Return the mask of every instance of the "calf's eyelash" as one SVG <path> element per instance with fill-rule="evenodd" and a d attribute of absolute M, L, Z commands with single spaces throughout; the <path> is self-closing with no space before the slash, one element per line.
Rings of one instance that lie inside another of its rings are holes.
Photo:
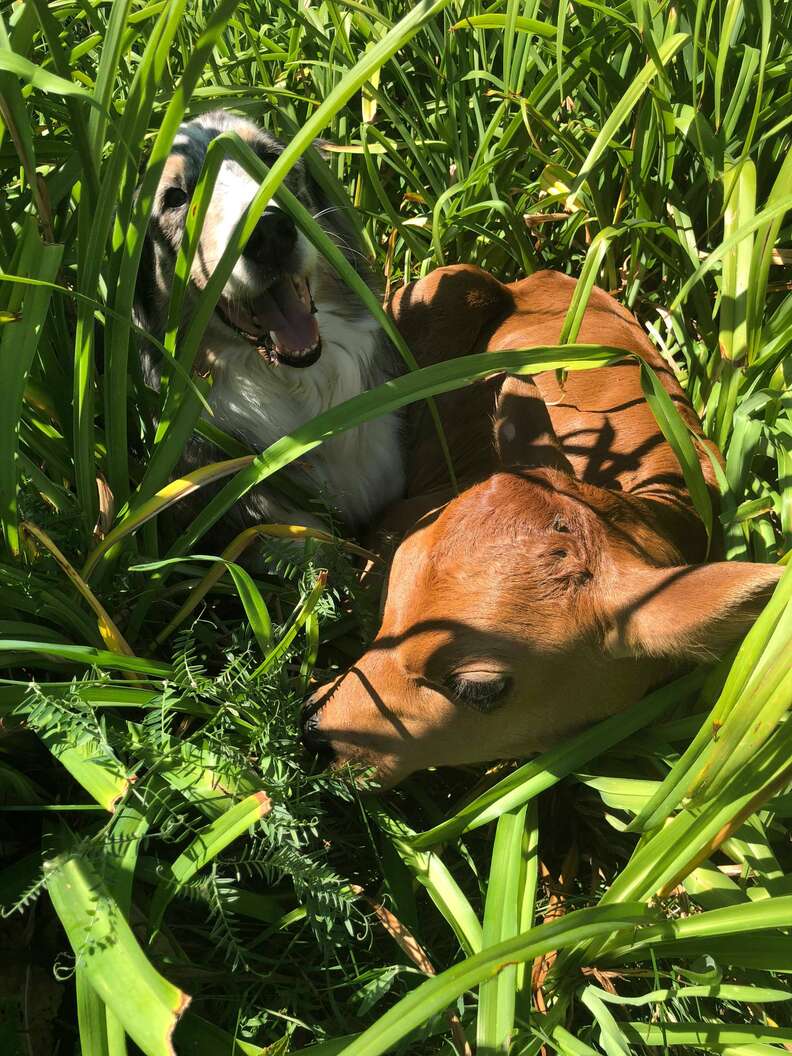
<path fill-rule="evenodd" d="M 510 680 L 506 675 L 492 679 L 467 679 L 457 675 L 450 678 L 445 686 L 454 699 L 468 706 L 485 713 L 494 709 L 503 697 L 510 684 Z"/>

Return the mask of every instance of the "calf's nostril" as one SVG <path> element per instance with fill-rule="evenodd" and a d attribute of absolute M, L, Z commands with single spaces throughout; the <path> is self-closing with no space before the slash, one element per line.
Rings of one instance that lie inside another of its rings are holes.
<path fill-rule="evenodd" d="M 334 754 L 331 744 L 324 736 L 319 728 L 319 712 L 309 710 L 304 713 L 302 725 L 302 742 L 307 751 L 316 756 L 329 762 Z"/>

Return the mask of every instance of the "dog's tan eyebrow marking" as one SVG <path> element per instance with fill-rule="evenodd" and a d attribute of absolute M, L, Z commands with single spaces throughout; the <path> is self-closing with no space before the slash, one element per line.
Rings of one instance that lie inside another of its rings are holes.
<path fill-rule="evenodd" d="M 171 154 L 168 158 L 165 164 L 160 182 L 160 188 L 183 183 L 185 179 L 185 162 L 183 157 L 178 154 Z"/>

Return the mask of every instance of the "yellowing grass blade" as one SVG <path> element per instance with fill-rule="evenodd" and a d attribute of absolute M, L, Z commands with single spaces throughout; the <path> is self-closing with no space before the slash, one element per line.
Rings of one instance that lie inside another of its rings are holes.
<path fill-rule="evenodd" d="M 255 457 L 251 455 L 208 465 L 169 483 L 151 498 L 126 514 L 119 524 L 112 530 L 90 554 L 82 571 L 83 578 L 88 579 L 103 555 L 115 545 L 134 531 L 170 506 L 202 487 L 237 471 L 251 464 Z"/>
<path fill-rule="evenodd" d="M 748 295 L 748 330 L 750 345 L 748 359 L 750 364 L 756 359 L 762 344 L 762 322 L 766 301 L 768 280 L 771 263 L 778 263 L 774 260 L 775 246 L 784 217 L 782 214 L 758 228 L 755 235 L 753 254 L 750 269 L 751 280 Z M 792 152 L 788 152 L 766 199 L 766 204 L 771 206 L 788 195 L 792 189 Z"/>
<path fill-rule="evenodd" d="M 23 522 L 21 528 L 36 538 L 52 555 L 81 595 L 89 605 L 96 615 L 100 634 L 104 642 L 111 651 L 130 656 L 135 656 L 131 648 L 112 619 L 88 585 L 45 531 L 30 522 Z"/>
<path fill-rule="evenodd" d="M 369 81 L 363 84 L 361 91 L 361 113 L 362 119 L 365 124 L 371 123 L 375 120 L 377 112 L 377 99 L 375 93 L 379 87 L 380 81 L 380 68 L 373 72 Z"/>
<path fill-rule="evenodd" d="M 508 16 L 496 14 L 480 14 L 464 18 L 451 26 L 452 31 L 472 28 L 495 29 L 506 29 Z M 537 36 L 550 40 L 554 40 L 557 34 L 557 28 L 552 24 L 521 16 L 512 19 L 514 29 L 520 32 Z"/>
<path fill-rule="evenodd" d="M 159 974 L 145 955 L 125 918 L 93 868 L 86 859 L 75 854 L 51 860 L 45 866 L 48 892 L 87 982 L 118 1019 L 128 1034 L 147 1056 L 176 1056 L 171 1039 L 177 1022 L 190 1001 L 190 997 Z"/>
<path fill-rule="evenodd" d="M 720 351 L 723 358 L 738 364 L 744 363 L 747 355 L 748 337 L 747 303 L 750 296 L 751 269 L 754 241 L 754 234 L 750 232 L 723 258 L 721 287 L 720 328 Z M 754 218 L 756 199 L 756 168 L 749 159 L 727 170 L 723 179 L 725 200 L 724 225 L 724 241 L 747 224 Z"/>
<path fill-rule="evenodd" d="M 108 811 L 113 812 L 116 806 L 126 793 L 131 780 L 121 762 L 108 754 L 96 741 L 86 740 L 65 726 L 61 728 L 53 728 L 40 732 L 39 737 L 52 754 L 93 799 Z"/>
<path fill-rule="evenodd" d="M 379 556 L 349 541 L 344 540 L 318 529 L 297 525 L 273 524 L 259 524 L 246 529 L 237 535 L 222 553 L 221 558 L 189 593 L 187 599 L 173 618 L 158 636 L 156 640 L 158 644 L 167 639 L 184 621 L 206 595 L 221 579 L 229 566 L 228 562 L 233 562 L 260 538 L 267 537 L 298 541 L 310 539 L 340 547 L 372 561 L 382 561 Z"/>
<path fill-rule="evenodd" d="M 736 405 L 741 372 L 747 361 L 751 336 L 749 310 L 751 293 L 754 234 L 750 231 L 723 257 L 719 317 L 720 381 L 715 418 L 714 436 L 720 447 L 724 448 L 730 434 Z M 725 200 L 724 225 L 724 241 L 747 226 L 755 216 L 756 194 L 756 170 L 752 161 L 746 160 L 725 172 L 723 180 Z"/>

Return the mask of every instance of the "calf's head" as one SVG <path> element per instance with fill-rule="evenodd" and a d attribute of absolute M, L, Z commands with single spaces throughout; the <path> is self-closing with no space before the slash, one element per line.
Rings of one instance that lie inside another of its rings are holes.
<path fill-rule="evenodd" d="M 441 509 L 422 517 L 398 548 L 391 567 L 380 630 L 368 651 L 339 680 L 316 691 L 305 710 L 306 743 L 331 753 L 336 762 L 373 766 L 376 780 L 387 788 L 418 769 L 509 758 L 542 750 L 592 722 L 623 710 L 685 662 L 719 656 L 743 635 L 768 598 L 780 574 L 773 566 L 732 562 L 685 566 L 671 544 L 653 525 L 663 517 L 655 503 L 576 481 L 552 434 L 546 414 L 539 427 L 523 421 L 521 430 L 505 429 L 506 441 L 521 432 L 530 442 L 510 458 L 500 436 L 502 470 L 471 487 Z"/>

